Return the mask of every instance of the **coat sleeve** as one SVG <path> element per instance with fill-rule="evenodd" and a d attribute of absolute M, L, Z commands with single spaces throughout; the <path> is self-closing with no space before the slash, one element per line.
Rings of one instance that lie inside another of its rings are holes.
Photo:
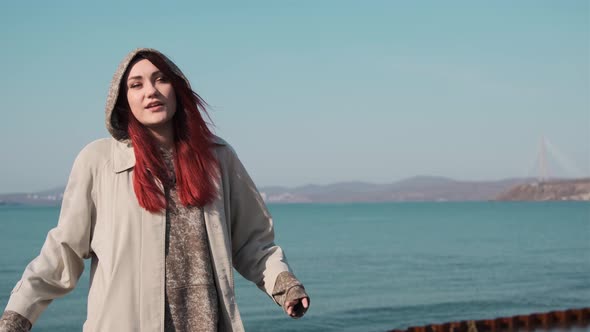
<path fill-rule="evenodd" d="M 274 241 L 273 220 L 258 190 L 233 149 L 230 148 L 229 164 L 230 190 L 230 212 L 233 265 L 240 274 L 257 285 L 260 289 L 266 292 L 276 303 L 280 305 L 272 295 L 276 279 L 281 272 L 287 271 L 292 272 L 281 247 L 277 246 Z"/>
<path fill-rule="evenodd" d="M 74 162 L 63 197 L 59 219 L 57 226 L 49 231 L 39 255 L 28 264 L 21 278 L 17 283 L 12 292 L 6 308 L 7 311 L 13 311 L 25 317 L 33 324 L 53 299 L 60 297 L 71 291 L 75 286 L 84 269 L 83 258 L 88 258 L 90 254 L 91 223 L 95 216 L 94 201 L 92 195 L 93 180 L 91 162 L 87 156 L 88 152 L 83 149 Z"/>

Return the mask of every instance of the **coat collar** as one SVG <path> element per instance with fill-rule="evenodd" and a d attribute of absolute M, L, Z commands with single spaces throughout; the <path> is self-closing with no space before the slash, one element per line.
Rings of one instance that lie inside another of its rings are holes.
<path fill-rule="evenodd" d="M 135 156 L 132 145 L 130 140 L 125 140 L 119 141 L 113 139 L 114 143 L 113 150 L 112 148 L 113 154 L 112 158 L 113 162 L 113 170 L 116 174 L 127 170 L 135 166 Z M 217 145 L 228 145 L 224 140 L 217 136 L 213 136 L 213 143 Z"/>
<path fill-rule="evenodd" d="M 114 140 L 113 147 L 113 169 L 115 173 L 119 173 L 131 168 L 135 166 L 135 157 L 132 144 L 129 140 L 117 141 L 119 140 Z"/>

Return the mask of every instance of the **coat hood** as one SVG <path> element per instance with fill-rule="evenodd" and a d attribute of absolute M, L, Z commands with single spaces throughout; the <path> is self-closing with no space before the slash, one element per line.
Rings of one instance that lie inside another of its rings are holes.
<path fill-rule="evenodd" d="M 137 48 L 126 55 L 119 65 L 113 76 L 109 90 L 105 109 L 106 121 L 106 126 L 111 135 L 117 140 L 122 141 L 128 140 L 129 136 L 127 132 L 127 128 L 121 124 L 118 111 L 114 110 L 119 96 L 121 81 L 130 63 L 134 60 L 136 56 L 142 53 L 154 53 L 162 57 L 169 66 L 173 72 L 186 81 L 190 88 L 190 84 L 188 80 L 177 66 L 166 56 L 157 50 L 149 48 Z"/>

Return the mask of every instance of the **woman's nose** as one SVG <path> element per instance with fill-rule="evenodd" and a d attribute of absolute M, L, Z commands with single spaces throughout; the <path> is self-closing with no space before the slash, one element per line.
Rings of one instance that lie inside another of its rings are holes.
<path fill-rule="evenodd" d="M 157 94 L 158 92 L 154 84 L 147 84 L 146 87 L 146 95 L 149 96 L 153 96 Z"/>

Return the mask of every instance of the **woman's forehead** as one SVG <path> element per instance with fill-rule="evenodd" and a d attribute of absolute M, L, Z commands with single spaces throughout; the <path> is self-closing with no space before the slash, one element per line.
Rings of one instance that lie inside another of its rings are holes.
<path fill-rule="evenodd" d="M 153 64 L 152 62 L 147 59 L 141 59 L 131 65 L 128 76 L 128 80 L 140 78 L 145 77 L 149 77 L 155 73 L 160 72 L 160 69 Z"/>

